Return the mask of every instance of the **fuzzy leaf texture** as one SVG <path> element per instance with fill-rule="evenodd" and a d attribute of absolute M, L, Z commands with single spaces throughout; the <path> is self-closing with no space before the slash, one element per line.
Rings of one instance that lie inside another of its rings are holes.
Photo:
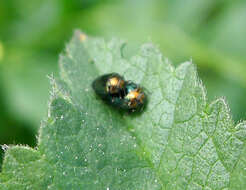
<path fill-rule="evenodd" d="M 102 39 L 89 37 L 77 30 L 60 59 L 60 79 L 56 80 L 51 77 L 52 90 L 47 119 L 42 124 L 39 135 L 37 148 L 33 149 L 23 146 L 11 146 L 6 150 L 0 181 L 0 190 L 113 190 L 219 190 L 246 189 L 246 121 L 235 125 L 231 117 L 225 100 L 221 98 L 211 103 L 207 103 L 205 90 L 197 75 L 196 67 L 190 62 L 183 63 L 175 69 L 153 44 L 145 44 L 141 46 L 134 56 L 130 56 L 127 45 L 122 41 L 115 39 L 108 42 Z M 146 88 L 149 100 L 146 110 L 142 114 L 136 115 L 121 113 L 107 105 L 96 96 L 91 86 L 92 81 L 98 76 L 112 72 L 117 72 L 126 78 L 140 84 Z"/>

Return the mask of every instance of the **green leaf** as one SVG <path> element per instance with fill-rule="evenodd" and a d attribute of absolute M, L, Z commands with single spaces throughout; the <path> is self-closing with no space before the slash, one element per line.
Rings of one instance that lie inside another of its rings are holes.
<path fill-rule="evenodd" d="M 106 42 L 102 39 L 89 37 L 80 32 L 76 31 L 64 54 L 60 58 L 60 72 L 61 76 L 59 80 L 51 78 L 52 86 L 51 99 L 47 119 L 41 126 L 38 145 L 35 150 L 21 146 L 10 147 L 6 152 L 0 180 L 0 189 L 56 189 L 127 190 L 189 189 L 202 189 L 206 190 L 215 189 L 243 189 L 246 185 L 246 123 L 242 122 L 235 127 L 224 99 L 218 99 L 210 104 L 206 102 L 205 90 L 197 76 L 196 67 L 190 62 L 183 63 L 175 69 L 153 44 L 144 44 L 134 56 L 127 57 L 128 48 L 124 42 L 116 39 Z M 126 78 L 142 85 L 148 90 L 149 101 L 146 111 L 140 115 L 123 114 L 108 106 L 96 97 L 91 87 L 92 81 L 99 75 L 110 72 L 118 72 Z"/>
<path fill-rule="evenodd" d="M 4 51 L 3 46 L 0 40 L 0 61 L 2 61 L 4 55 Z"/>

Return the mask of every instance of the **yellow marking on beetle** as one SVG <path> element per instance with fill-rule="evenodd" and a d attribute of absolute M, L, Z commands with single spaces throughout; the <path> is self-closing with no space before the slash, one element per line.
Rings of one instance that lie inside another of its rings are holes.
<path fill-rule="evenodd" d="M 127 94 L 126 98 L 132 100 L 132 99 L 136 99 L 138 97 L 139 93 L 140 92 L 135 91 L 131 91 L 131 92 Z"/>
<path fill-rule="evenodd" d="M 110 79 L 110 83 L 112 86 L 116 86 L 117 85 L 119 81 L 118 78 L 115 77 Z"/>
<path fill-rule="evenodd" d="M 118 87 L 122 87 L 123 85 L 123 81 L 118 79 L 117 77 L 112 77 L 114 78 L 109 79 L 106 84 L 106 88 L 108 92 L 113 93 L 117 93 L 118 91 Z"/>

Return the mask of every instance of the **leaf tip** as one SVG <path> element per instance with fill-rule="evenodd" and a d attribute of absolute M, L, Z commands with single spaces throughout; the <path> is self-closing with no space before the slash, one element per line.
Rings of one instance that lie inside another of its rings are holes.
<path fill-rule="evenodd" d="M 87 38 L 87 35 L 79 30 L 78 28 L 77 30 L 75 30 L 74 34 L 75 38 L 77 38 L 80 42 L 84 42 Z"/>

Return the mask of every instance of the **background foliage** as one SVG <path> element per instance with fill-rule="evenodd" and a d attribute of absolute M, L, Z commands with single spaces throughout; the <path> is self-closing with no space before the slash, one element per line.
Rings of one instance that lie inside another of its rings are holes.
<path fill-rule="evenodd" d="M 43 0 L 29 1 L 21 0 L 17 1 L 1 0 L 0 5 L 0 109 L 0 144 L 28 144 L 35 147 L 36 141 L 36 136 L 41 120 L 46 113 L 49 85 L 46 75 L 57 72 L 58 53 L 64 48 L 64 43 L 68 41 L 75 28 L 80 28 L 88 34 L 108 37 L 119 36 L 137 44 L 148 41 L 152 41 L 159 46 L 165 56 L 170 58 L 175 63 L 183 62 L 190 58 L 198 65 L 198 71 L 208 91 L 208 96 L 210 101 L 219 96 L 225 96 L 228 102 L 235 122 L 246 118 L 245 111 L 246 78 L 245 51 L 246 37 L 246 2 L 242 0 L 231 1 L 227 0 L 199 0 L 195 1 L 189 0 L 155 0 L 151 1 L 145 0 L 125 0 L 121 1 L 113 0 Z M 133 52 L 135 47 L 131 47 Z"/>

